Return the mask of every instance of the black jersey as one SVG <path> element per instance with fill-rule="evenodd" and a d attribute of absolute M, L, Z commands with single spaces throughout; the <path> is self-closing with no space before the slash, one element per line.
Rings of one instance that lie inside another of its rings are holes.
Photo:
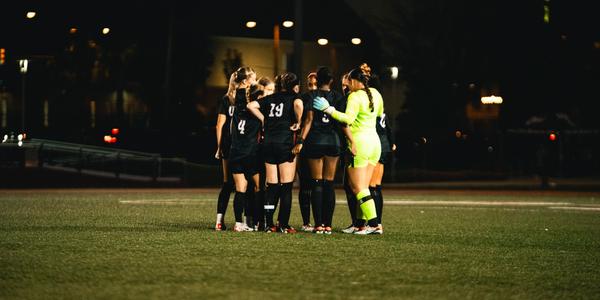
<path fill-rule="evenodd" d="M 384 113 L 381 117 L 377 117 L 376 130 L 379 136 L 381 143 L 381 152 L 392 152 L 392 144 L 394 143 L 393 134 L 391 128 L 388 123 L 388 119 L 386 114 Z"/>
<path fill-rule="evenodd" d="M 291 125 L 296 123 L 296 117 L 294 111 L 294 100 L 299 98 L 298 94 L 291 92 L 279 92 L 263 98 L 260 103 L 260 109 L 264 117 L 264 144 L 293 144 L 294 132 L 290 130 Z"/>
<path fill-rule="evenodd" d="M 218 107 L 218 114 L 222 114 L 226 116 L 226 120 L 222 128 L 221 133 L 221 137 L 222 141 L 221 142 L 228 145 L 231 137 L 230 134 L 230 127 L 231 119 L 233 116 L 235 109 L 235 105 L 231 105 L 229 99 L 226 94 L 221 100 Z"/>
<path fill-rule="evenodd" d="M 340 140 L 338 132 L 338 123 L 327 114 L 319 110 L 312 108 L 314 99 L 319 96 L 327 99 L 330 105 L 335 107 L 339 111 L 342 107 L 342 103 L 344 100 L 344 96 L 338 92 L 333 90 L 327 91 L 317 90 L 307 92 L 303 95 L 304 107 L 313 111 L 313 119 L 311 124 L 311 128 L 304 142 L 306 146 L 313 145 L 331 145 L 340 146 Z"/>
<path fill-rule="evenodd" d="M 246 102 L 245 98 L 236 97 L 236 107 L 232 118 L 231 127 L 231 147 L 229 159 L 232 161 L 252 156 L 257 154 L 261 125 L 260 121 L 246 108 Z"/>

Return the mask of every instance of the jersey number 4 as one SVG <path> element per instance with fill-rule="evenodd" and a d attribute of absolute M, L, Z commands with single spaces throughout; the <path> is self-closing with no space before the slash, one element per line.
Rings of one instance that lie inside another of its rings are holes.
<path fill-rule="evenodd" d="M 240 120 L 238 124 L 237 128 L 240 134 L 243 135 L 245 134 L 245 130 L 246 120 Z"/>
<path fill-rule="evenodd" d="M 284 103 L 274 104 L 276 103 L 271 103 L 271 107 L 269 115 L 269 117 L 281 117 L 283 114 L 283 107 Z"/>

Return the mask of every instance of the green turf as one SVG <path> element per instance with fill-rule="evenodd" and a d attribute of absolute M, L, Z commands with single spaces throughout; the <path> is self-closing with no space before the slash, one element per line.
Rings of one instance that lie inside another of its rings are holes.
<path fill-rule="evenodd" d="M 36 192 L 0 191 L 0 299 L 47 299 L 51 298 L 86 299 L 161 299 L 168 298 L 197 299 L 214 298 L 243 299 L 370 299 L 393 298 L 422 299 L 442 298 L 507 299 L 598 299 L 600 295 L 600 211 L 554 210 L 544 207 L 406 206 L 388 205 L 384 214 L 385 234 L 381 236 L 350 236 L 339 233 L 328 236 L 301 233 L 294 235 L 251 233 L 216 232 L 210 229 L 214 224 L 215 192 L 181 191 L 124 191 L 114 190 L 76 191 Z M 548 201 L 598 205 L 598 196 L 538 195 L 434 194 L 413 194 L 406 196 L 400 191 L 396 196 L 389 193 L 388 200 Z M 336 230 L 348 223 L 347 207 L 338 204 L 335 219 Z M 299 225 L 299 211 L 295 201 L 292 216 L 292 225 Z M 130 200 L 141 200 L 143 203 L 122 203 Z M 342 192 L 338 190 L 338 200 L 343 198 Z"/>

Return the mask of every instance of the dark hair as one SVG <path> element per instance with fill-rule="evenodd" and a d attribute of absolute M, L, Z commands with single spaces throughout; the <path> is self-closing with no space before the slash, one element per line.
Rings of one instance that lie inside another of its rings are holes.
<path fill-rule="evenodd" d="M 268 77 L 264 76 L 260 78 L 259 77 L 258 82 L 257 80 L 258 84 L 262 86 L 263 88 L 272 83 L 274 82 Z"/>
<path fill-rule="evenodd" d="M 369 101 L 369 107 L 373 113 L 374 109 L 374 106 L 373 99 L 369 86 L 368 81 L 369 83 L 369 75 L 365 74 L 360 68 L 355 68 L 348 74 L 348 78 L 356 80 L 364 84 L 364 89 L 363 89 L 367 94 Z"/>
<path fill-rule="evenodd" d="M 289 72 L 286 72 L 276 77 L 275 86 L 277 92 L 286 91 L 292 91 L 295 86 L 299 84 L 299 80 L 297 76 L 293 73 Z"/>
<path fill-rule="evenodd" d="M 258 100 L 258 98 L 264 94 L 264 92 L 260 84 L 253 84 L 255 85 L 251 85 L 246 91 L 246 99 L 248 103 L 254 101 Z"/>
<path fill-rule="evenodd" d="M 236 90 L 238 89 L 241 82 L 249 77 L 250 75 L 255 73 L 253 69 L 249 67 L 239 67 L 230 77 L 230 78 L 228 90 L 226 95 L 227 95 L 231 104 L 234 104 L 236 95 Z"/>
<path fill-rule="evenodd" d="M 331 71 L 328 67 L 322 66 L 323 67 L 319 67 L 316 73 L 317 85 L 319 87 L 330 84 L 333 78 L 332 72 Z"/>

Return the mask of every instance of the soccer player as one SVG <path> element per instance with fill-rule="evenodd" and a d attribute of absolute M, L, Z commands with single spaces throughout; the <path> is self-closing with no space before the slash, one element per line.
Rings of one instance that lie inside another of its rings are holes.
<path fill-rule="evenodd" d="M 220 102 L 218 108 L 218 115 L 216 127 L 217 147 L 215 158 L 222 160 L 223 178 L 223 185 L 218 197 L 217 208 L 217 214 L 215 230 L 219 231 L 227 229 L 224 223 L 225 215 L 231 193 L 233 189 L 233 184 L 230 179 L 231 176 L 229 171 L 228 162 L 229 152 L 231 144 L 230 127 L 231 119 L 235 110 L 235 99 L 237 91 L 240 86 L 240 80 L 238 80 L 238 76 L 245 78 L 255 73 L 250 67 L 244 67 L 231 74 L 227 93 L 223 97 Z"/>
<path fill-rule="evenodd" d="M 236 109 L 232 121 L 232 138 L 230 156 L 230 167 L 235 184 L 236 190 L 234 201 L 234 208 L 236 219 L 236 224 L 233 231 L 254 231 L 253 222 L 248 227 L 248 221 L 243 223 L 242 214 L 245 207 L 247 220 L 254 216 L 253 212 L 254 206 L 251 204 L 243 205 L 255 199 L 252 195 L 258 191 L 259 185 L 259 174 L 257 166 L 257 156 L 258 146 L 262 124 L 255 116 L 250 113 L 246 107 L 249 102 L 256 101 L 263 92 L 258 85 L 250 85 L 246 90 L 242 97 L 236 97 Z M 250 190 L 248 188 L 248 181 L 252 180 L 252 184 Z"/>
<path fill-rule="evenodd" d="M 264 201 L 265 191 L 265 170 L 264 159 L 262 153 L 262 144 L 264 137 L 264 135 L 261 127 L 260 135 L 257 153 L 257 160 L 256 164 L 259 175 L 259 185 L 258 190 L 255 194 L 253 213 L 254 218 L 253 223 L 255 231 L 261 231 L 265 229 Z M 251 97 L 251 101 L 259 100 L 265 96 L 273 94 L 275 89 L 274 82 L 269 78 L 265 76 L 259 78 L 257 82 L 261 91 L 256 91 L 256 97 Z"/>
<path fill-rule="evenodd" d="M 279 231 L 285 233 L 294 233 L 297 231 L 288 224 L 291 210 L 292 187 L 295 174 L 295 166 L 296 158 L 292 151 L 294 144 L 294 132 L 299 129 L 303 110 L 302 100 L 298 97 L 299 87 L 299 79 L 294 73 L 285 73 L 277 77 L 275 85 L 276 93 L 265 97 L 260 101 L 250 102 L 247 107 L 263 123 L 264 131 L 263 153 L 265 161 L 267 188 L 265 198 L 266 232 L 272 232 Z M 279 218 L 279 228 L 275 227 L 273 220 L 276 196 L 279 195 L 281 204 Z"/>
<path fill-rule="evenodd" d="M 299 203 L 303 224 L 301 230 L 305 232 L 313 232 L 314 228 L 310 223 L 311 198 L 312 186 L 311 174 L 308 162 L 305 156 L 297 150 L 296 153 L 298 155 L 297 160 L 297 172 L 300 185 L 298 199 L 299 197 Z M 310 72 L 307 77 L 307 85 L 308 93 L 305 93 L 301 98 L 303 101 L 303 107 L 311 108 L 310 103 L 307 102 L 312 100 L 311 92 L 317 90 L 317 74 L 314 72 Z M 310 109 L 306 109 L 303 111 L 302 124 L 305 124 L 307 113 Z"/>
<path fill-rule="evenodd" d="M 317 72 L 317 83 L 318 89 L 311 91 L 304 95 L 304 100 L 308 108 L 301 132 L 301 137 L 297 142 L 294 152 L 299 153 L 308 161 L 311 177 L 311 201 L 315 223 L 314 233 L 332 234 L 332 219 L 335 206 L 335 194 L 333 184 L 336 168 L 340 154 L 340 140 L 337 130 L 337 122 L 321 111 L 312 108 L 313 99 L 317 97 L 323 97 L 332 105 L 338 108 L 344 99 L 343 95 L 331 89 L 333 78 L 330 68 L 320 67 Z"/>
<path fill-rule="evenodd" d="M 383 233 L 382 219 L 383 199 L 381 183 L 384 173 L 385 165 L 389 164 L 393 157 L 392 153 L 396 150 L 393 133 L 386 114 L 384 112 L 381 117 L 377 117 L 376 130 L 379 136 L 382 151 L 381 156 L 374 170 L 369 186 L 372 195 L 375 202 L 378 222 L 378 226 Z M 364 62 L 360 67 L 364 74 L 368 75 L 370 86 L 379 90 L 379 80 L 377 76 L 371 72 L 371 68 Z"/>
<path fill-rule="evenodd" d="M 340 112 L 323 97 L 314 98 L 313 107 L 326 113 L 336 120 L 349 125 L 348 145 L 353 156 L 347 164 L 347 170 L 348 178 L 352 191 L 355 195 L 358 203 L 357 218 L 368 221 L 368 226 L 363 226 L 354 234 L 377 234 L 382 232 L 378 226 L 376 208 L 369 189 L 369 185 L 375 166 L 379 160 L 381 153 L 381 145 L 376 130 L 376 118 L 383 115 L 383 99 L 378 91 L 369 87 L 367 75 L 363 73 L 361 69 L 352 69 L 348 76 L 351 93 L 348 97 L 345 112 Z"/>

